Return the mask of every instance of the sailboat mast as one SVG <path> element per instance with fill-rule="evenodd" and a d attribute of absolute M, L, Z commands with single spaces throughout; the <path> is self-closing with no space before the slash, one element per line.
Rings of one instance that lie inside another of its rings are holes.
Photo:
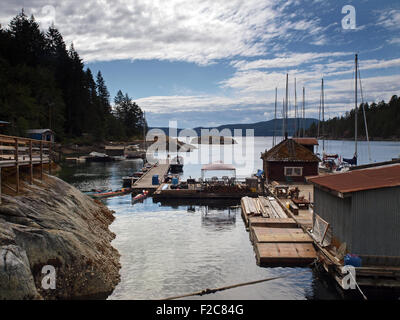
<path fill-rule="evenodd" d="M 295 129 L 294 134 L 297 138 L 298 122 L 298 118 L 297 101 L 297 80 L 295 77 L 295 115 L 294 127 Z"/>
<path fill-rule="evenodd" d="M 286 82 L 286 93 L 285 110 L 285 139 L 287 138 L 288 132 L 288 127 L 287 129 L 288 121 L 288 88 L 289 84 L 288 82 L 289 80 L 288 75 L 287 73 Z"/>
<path fill-rule="evenodd" d="M 325 140 L 324 123 L 325 119 L 324 114 L 324 79 L 322 79 L 322 94 L 321 92 L 322 97 L 321 102 L 322 100 L 322 129 L 323 145 L 323 155 L 325 152 Z"/>
<path fill-rule="evenodd" d="M 358 155 L 358 149 L 357 151 L 358 143 L 358 100 L 357 102 L 358 96 L 358 54 L 356 54 L 355 57 L 355 157 L 359 156 Z"/>
<path fill-rule="evenodd" d="M 303 113 L 302 120 L 303 118 L 302 123 L 302 135 L 304 138 L 305 134 L 305 87 L 303 87 Z"/>
<path fill-rule="evenodd" d="M 285 135 L 285 120 L 286 116 L 285 107 L 285 100 L 283 97 L 282 110 L 282 119 L 283 123 L 282 128 L 282 137 L 286 136 Z"/>
<path fill-rule="evenodd" d="M 144 144 L 145 150 L 147 150 L 146 135 L 146 124 L 145 115 L 145 111 L 143 111 L 143 134 Z"/>
<path fill-rule="evenodd" d="M 273 146 L 277 145 L 276 144 L 276 129 L 277 113 L 277 87 L 275 90 L 275 104 L 274 121 L 274 125 L 273 142 Z"/>

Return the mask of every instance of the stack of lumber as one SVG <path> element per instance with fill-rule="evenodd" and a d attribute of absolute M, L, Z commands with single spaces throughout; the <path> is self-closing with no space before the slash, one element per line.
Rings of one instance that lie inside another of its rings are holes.
<path fill-rule="evenodd" d="M 243 197 L 241 200 L 242 214 L 247 226 L 248 226 L 249 218 L 252 217 L 258 217 L 258 216 L 269 219 L 286 219 L 288 218 L 284 211 L 279 204 L 274 198 L 259 197 L 257 198 Z"/>

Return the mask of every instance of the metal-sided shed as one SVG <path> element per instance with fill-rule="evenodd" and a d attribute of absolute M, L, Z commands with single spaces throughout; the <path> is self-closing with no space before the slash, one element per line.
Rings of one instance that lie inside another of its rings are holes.
<path fill-rule="evenodd" d="M 356 170 L 350 172 L 319 177 L 309 178 L 308 181 L 314 184 L 314 214 L 319 216 L 328 223 L 332 231 L 333 241 L 341 244 L 346 243 L 347 250 L 352 253 L 360 255 L 373 256 L 400 257 L 400 164 Z"/>

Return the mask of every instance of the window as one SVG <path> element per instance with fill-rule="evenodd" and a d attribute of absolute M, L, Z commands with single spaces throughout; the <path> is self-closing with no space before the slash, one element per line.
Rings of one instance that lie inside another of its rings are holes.
<path fill-rule="evenodd" d="M 284 170 L 285 176 L 291 176 L 295 177 L 302 176 L 303 174 L 303 168 L 301 167 L 285 167 Z"/>

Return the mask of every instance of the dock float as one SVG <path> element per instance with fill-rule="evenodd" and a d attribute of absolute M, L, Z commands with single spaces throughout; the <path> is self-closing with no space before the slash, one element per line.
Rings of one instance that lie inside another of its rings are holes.
<path fill-rule="evenodd" d="M 297 222 L 286 214 L 282 204 L 272 197 L 261 197 L 255 198 L 243 197 L 241 200 L 242 216 L 248 230 L 250 239 L 253 244 L 258 265 L 265 267 L 279 267 L 306 266 L 313 262 L 316 258 L 317 254 L 313 244 L 313 239 L 299 226 Z"/>
<path fill-rule="evenodd" d="M 304 266 L 308 265 L 314 261 L 316 257 L 316 253 L 314 247 L 312 243 L 255 243 L 255 250 L 258 263 L 263 266 Z"/>
<path fill-rule="evenodd" d="M 152 179 L 154 175 L 158 175 L 159 179 L 163 180 L 165 175 L 169 172 L 170 164 L 157 164 L 152 167 L 146 172 L 133 184 L 132 189 L 132 193 L 137 194 L 135 193 L 140 193 L 144 190 L 149 191 L 149 193 L 154 193 L 152 192 L 156 191 L 159 186 L 160 185 L 153 185 L 153 183 Z"/>

